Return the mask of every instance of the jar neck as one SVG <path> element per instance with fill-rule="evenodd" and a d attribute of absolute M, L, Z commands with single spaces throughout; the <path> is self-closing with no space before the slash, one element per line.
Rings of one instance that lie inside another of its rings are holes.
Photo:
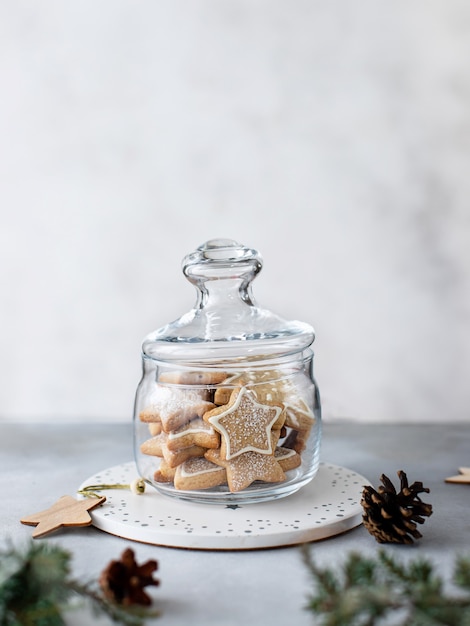
<path fill-rule="evenodd" d="M 151 334 L 144 342 L 143 351 L 148 357 L 192 362 L 241 362 L 259 358 L 265 359 L 282 357 L 303 351 L 314 341 L 314 332 L 312 326 L 295 321 L 287 321 L 268 310 L 259 308 L 252 294 L 251 283 L 262 268 L 262 261 L 258 252 L 229 240 L 211 240 L 183 259 L 183 273 L 196 288 L 197 300 L 192 309 L 173 322 Z"/>
<path fill-rule="evenodd" d="M 236 278 L 226 278 L 206 281 L 197 285 L 197 299 L 194 309 L 219 309 L 223 311 L 226 308 L 230 308 L 232 318 L 234 311 L 246 311 L 248 307 L 252 307 L 256 306 L 251 290 L 250 281 Z"/>

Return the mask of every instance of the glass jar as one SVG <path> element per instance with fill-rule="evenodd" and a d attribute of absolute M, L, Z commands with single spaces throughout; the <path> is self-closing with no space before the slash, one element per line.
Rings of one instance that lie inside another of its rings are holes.
<path fill-rule="evenodd" d="M 275 499 L 294 493 L 313 478 L 318 470 L 321 435 L 321 411 L 319 393 L 313 374 L 313 327 L 297 321 L 288 321 L 256 305 L 250 285 L 263 266 L 259 253 L 232 240 L 216 239 L 207 242 L 183 259 L 183 273 L 197 289 L 197 300 L 193 309 L 175 321 L 147 336 L 142 347 L 143 374 L 137 389 L 134 414 L 135 459 L 140 475 L 161 493 L 187 500 L 208 503 L 240 504 Z"/>

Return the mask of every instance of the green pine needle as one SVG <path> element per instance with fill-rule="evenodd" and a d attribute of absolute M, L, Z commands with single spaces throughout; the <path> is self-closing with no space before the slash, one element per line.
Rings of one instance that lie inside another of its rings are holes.
<path fill-rule="evenodd" d="M 156 617 L 158 613 L 139 608 L 125 608 L 112 603 L 99 594 L 91 585 L 81 583 L 70 578 L 70 554 L 60 547 L 45 543 L 31 542 L 23 549 L 17 549 L 10 545 L 4 551 L 0 551 L 0 626 L 65 626 L 63 611 L 71 607 L 71 600 L 78 596 L 88 601 L 95 613 L 105 614 L 116 623 L 126 626 L 142 626 L 146 617 Z"/>
<path fill-rule="evenodd" d="M 383 550 L 374 557 L 365 557 L 353 552 L 349 554 L 339 570 L 318 567 L 313 560 L 310 547 L 306 545 L 302 547 L 303 560 L 313 580 L 313 591 L 309 597 L 306 609 L 315 614 L 315 626 L 383 626 L 391 624 L 395 626 L 470 626 L 470 558 L 458 557 L 455 562 L 453 582 L 460 588 L 460 593 L 449 595 L 444 592 L 444 583 L 432 563 L 420 557 L 404 564 Z"/>

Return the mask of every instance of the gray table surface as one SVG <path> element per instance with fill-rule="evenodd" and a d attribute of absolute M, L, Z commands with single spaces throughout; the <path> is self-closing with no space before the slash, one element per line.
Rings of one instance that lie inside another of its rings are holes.
<path fill-rule="evenodd" d="M 127 546 L 133 547 L 139 562 L 152 558 L 158 561 L 161 586 L 152 592 L 155 604 L 162 612 L 162 617 L 152 623 L 173 626 L 220 626 L 269 624 L 273 626 L 311 626 L 314 618 L 303 608 L 312 585 L 298 546 L 249 551 L 197 551 L 162 547 L 136 543 L 87 527 L 60 530 L 39 541 L 55 542 L 72 553 L 72 577 L 94 580 L 109 561 L 118 557 Z M 444 484 L 445 477 L 456 474 L 459 466 L 470 466 L 470 424 L 372 425 L 336 422 L 324 424 L 321 460 L 350 468 L 366 477 L 377 487 L 381 473 L 387 474 L 397 485 L 396 471 L 403 469 L 411 481 L 420 480 L 432 491 L 423 499 L 432 503 L 434 511 L 422 528 L 423 538 L 412 546 L 390 546 L 386 548 L 405 560 L 420 555 L 437 563 L 443 576 L 450 577 L 456 553 L 470 553 L 470 485 Z M 23 546 L 29 539 L 33 528 L 20 524 L 20 518 L 47 508 L 61 495 L 74 494 L 78 485 L 89 476 L 103 469 L 132 459 L 132 433 L 130 424 L 19 424 L 0 422 L 0 485 L 2 496 L 2 544 L 8 539 Z M 313 553 L 319 564 L 340 564 L 351 550 L 372 554 L 382 547 L 360 526 L 339 536 L 312 543 Z M 110 624 L 106 618 L 93 618 L 85 607 L 67 614 L 67 625 Z"/>

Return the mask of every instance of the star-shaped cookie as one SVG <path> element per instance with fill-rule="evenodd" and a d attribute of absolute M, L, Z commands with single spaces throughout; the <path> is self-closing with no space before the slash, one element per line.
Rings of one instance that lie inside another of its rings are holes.
<path fill-rule="evenodd" d="M 228 486 L 232 493 L 241 491 L 249 486 L 254 482 L 258 480 L 266 482 L 281 482 L 285 480 L 286 476 L 279 463 L 275 460 L 274 455 L 260 454 L 252 451 L 240 454 L 236 457 L 230 460 L 226 460 L 221 457 L 218 450 L 208 450 L 205 455 L 205 458 L 226 469 Z"/>
<path fill-rule="evenodd" d="M 179 428 L 169 433 L 166 442 L 167 448 L 173 452 L 192 445 L 196 445 L 208 448 L 215 448 L 219 447 L 220 437 L 209 423 L 198 417 L 185 424 Z"/>
<path fill-rule="evenodd" d="M 32 535 L 33 538 L 41 537 L 61 527 L 81 527 L 90 525 L 93 521 L 88 512 L 106 501 L 106 497 L 92 498 L 81 500 L 77 500 L 70 496 L 64 495 L 56 502 L 50 508 L 21 519 L 21 523 L 28 525 L 37 526 Z"/>
<path fill-rule="evenodd" d="M 206 448 L 198 445 L 193 445 L 175 450 L 170 450 L 167 445 L 168 435 L 164 431 L 158 435 L 152 438 L 147 440 L 141 444 L 140 449 L 142 453 L 159 457 L 164 459 L 170 468 L 174 468 L 181 463 L 190 458 L 204 455 Z"/>
<path fill-rule="evenodd" d="M 227 460 L 231 460 L 241 454 L 249 452 L 254 452 L 265 455 L 272 455 L 274 451 L 272 443 L 271 431 L 275 425 L 279 428 L 282 424 L 278 421 L 283 409 L 279 406 L 261 404 L 256 401 L 246 387 L 236 388 L 232 393 L 228 404 L 214 409 L 204 414 L 204 420 L 211 424 L 215 430 L 221 434 L 221 457 Z"/>
<path fill-rule="evenodd" d="M 164 431 L 168 433 L 173 430 L 177 429 L 190 420 L 196 417 L 201 417 L 207 411 L 215 406 L 209 399 L 210 395 L 208 389 L 193 389 L 165 386 L 157 384 L 149 399 L 149 405 L 139 414 L 141 422 L 160 423 Z"/>

